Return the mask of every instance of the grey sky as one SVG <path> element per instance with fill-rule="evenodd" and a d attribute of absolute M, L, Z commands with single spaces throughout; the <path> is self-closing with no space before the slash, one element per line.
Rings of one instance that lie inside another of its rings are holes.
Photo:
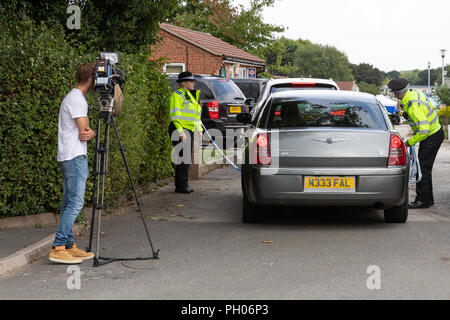
<path fill-rule="evenodd" d="M 308 0 L 277 0 L 275 6 L 264 10 L 264 22 L 281 25 L 288 29 L 283 33 L 287 38 L 296 39 L 300 38 L 309 40 L 314 43 L 331 45 L 346 53 L 351 63 L 359 64 L 363 62 L 372 64 L 383 71 L 421 69 L 426 69 L 428 60 L 433 68 L 440 67 L 442 63 L 441 55 L 439 50 L 443 48 L 450 50 L 450 0 L 444 0 Z M 235 0 L 234 3 L 241 3 L 245 5 L 250 0 Z M 450 52 L 446 53 L 446 64 L 450 63 Z"/>

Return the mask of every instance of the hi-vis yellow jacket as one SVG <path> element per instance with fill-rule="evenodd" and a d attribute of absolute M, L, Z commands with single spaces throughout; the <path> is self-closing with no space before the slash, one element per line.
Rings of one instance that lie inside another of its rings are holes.
<path fill-rule="evenodd" d="M 437 113 L 433 105 L 423 92 L 408 90 L 403 98 L 401 102 L 404 111 L 408 114 L 409 118 L 408 124 L 410 125 L 414 133 L 414 136 L 408 140 L 408 144 L 412 146 L 419 142 L 424 140 L 431 135 L 437 132 L 441 127 Z"/>
<path fill-rule="evenodd" d="M 201 118 L 202 108 L 199 102 L 199 92 L 201 91 L 197 90 L 195 99 L 192 95 L 190 91 L 180 88 L 173 92 L 170 98 L 170 119 L 174 124 L 176 128 L 180 133 L 185 129 L 192 131 L 196 130 L 202 133 L 203 129 L 201 123 Z"/>

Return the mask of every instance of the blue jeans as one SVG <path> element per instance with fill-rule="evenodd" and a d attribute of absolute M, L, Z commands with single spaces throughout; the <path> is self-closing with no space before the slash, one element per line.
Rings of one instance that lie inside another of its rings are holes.
<path fill-rule="evenodd" d="M 87 179 L 89 175 L 88 163 L 88 159 L 86 155 L 81 155 L 73 159 L 66 161 L 60 162 L 60 168 L 64 179 L 62 204 L 60 220 L 54 241 L 52 245 L 53 247 L 62 245 L 69 246 L 74 243 L 73 227 L 74 223 L 84 204 L 84 200 L 86 184 Z"/>

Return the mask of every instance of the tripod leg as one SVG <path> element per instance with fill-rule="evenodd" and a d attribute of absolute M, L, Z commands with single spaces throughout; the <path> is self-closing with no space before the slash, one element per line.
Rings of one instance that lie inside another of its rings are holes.
<path fill-rule="evenodd" d="M 100 253 L 101 223 L 102 211 L 104 207 L 104 197 L 105 183 L 108 165 L 109 147 L 110 125 L 110 118 L 108 114 L 106 114 L 105 138 L 103 144 L 100 148 L 100 158 L 98 164 L 99 172 L 100 172 L 97 190 L 97 194 L 98 194 L 100 198 L 100 202 L 97 208 L 98 210 L 97 236 L 96 251 L 94 265 L 99 265 Z M 101 187 L 101 193 L 99 192 Z"/>
<path fill-rule="evenodd" d="M 115 120 L 113 116 L 112 117 L 112 121 L 114 129 L 121 153 L 124 162 L 128 175 L 130 182 L 135 198 L 138 209 L 140 213 L 141 219 L 142 220 L 153 255 L 153 259 L 158 259 L 159 248 L 155 253 L 152 243 L 147 225 L 141 209 L 140 202 L 138 198 L 137 194 L 132 177 L 128 164 L 125 154 L 123 146 L 121 142 L 119 134 Z"/>
<path fill-rule="evenodd" d="M 92 211 L 90 231 L 89 244 L 87 251 L 92 253 L 92 246 L 93 234 L 95 222 L 95 212 L 98 207 L 98 198 L 99 192 L 98 188 L 99 184 L 100 166 L 100 137 L 101 123 L 101 119 L 99 116 L 98 121 L 97 129 L 96 146 L 94 159 L 93 172 L 94 182 L 92 192 Z"/>

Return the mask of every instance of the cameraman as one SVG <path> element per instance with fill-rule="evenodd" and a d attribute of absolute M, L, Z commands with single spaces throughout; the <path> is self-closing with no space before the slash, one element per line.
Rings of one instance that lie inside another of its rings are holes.
<path fill-rule="evenodd" d="M 94 254 L 85 252 L 77 247 L 74 240 L 73 229 L 74 223 L 84 204 L 84 199 L 86 184 L 89 173 L 88 169 L 87 142 L 95 137 L 94 131 L 89 127 L 88 108 L 88 104 L 85 97 L 87 93 L 93 89 L 94 83 L 94 72 L 95 66 L 92 64 L 83 64 L 78 67 L 76 74 L 78 83 L 76 88 L 72 89 L 62 102 L 59 113 L 58 130 L 58 150 L 57 159 L 64 179 L 62 204 L 60 220 L 54 241 L 49 256 L 49 260 L 53 262 L 68 264 L 80 263 L 84 260 L 93 258 Z"/>

